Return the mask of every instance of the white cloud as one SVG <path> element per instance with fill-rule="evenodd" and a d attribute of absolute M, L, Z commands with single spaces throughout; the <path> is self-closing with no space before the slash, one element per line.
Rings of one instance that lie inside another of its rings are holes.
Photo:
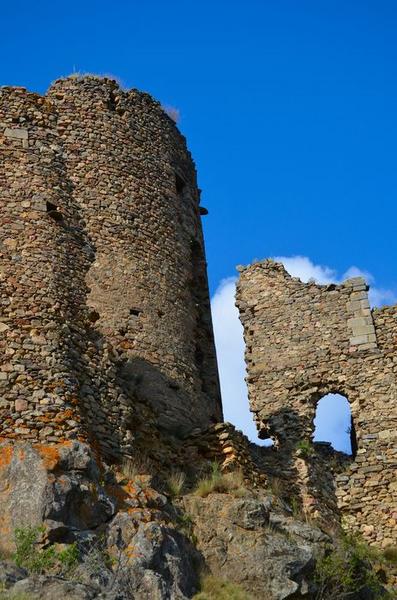
<path fill-rule="evenodd" d="M 327 284 L 335 281 L 336 274 L 335 270 L 326 266 L 316 265 L 307 257 L 301 256 L 286 257 L 280 256 L 274 258 L 275 261 L 283 263 L 284 267 L 292 277 L 299 277 L 301 281 L 306 282 L 313 278 L 318 284 Z"/>
<path fill-rule="evenodd" d="M 340 280 L 341 281 L 343 281 L 350 278 L 359 277 L 364 277 L 368 284 L 372 284 L 374 281 L 374 277 L 367 271 L 362 270 L 358 268 L 355 266 L 351 266 L 342 276 Z"/>
<path fill-rule="evenodd" d="M 245 372 L 243 329 L 238 316 L 238 310 L 235 305 L 235 288 L 236 278 L 231 277 L 222 280 L 212 300 L 212 313 L 217 352 L 223 402 L 224 416 L 225 420 L 231 422 L 238 428 L 242 429 L 250 439 L 257 441 L 256 429 L 248 405 L 247 388 L 244 380 Z"/>
<path fill-rule="evenodd" d="M 238 311 L 235 305 L 235 289 L 236 277 L 231 277 L 221 281 L 212 299 L 212 309 L 215 337 L 220 375 L 225 420 L 232 422 L 237 428 L 241 429 L 252 440 L 258 442 L 256 431 L 252 415 L 249 410 L 246 385 L 244 380 L 245 372 L 243 332 L 238 316 Z M 335 269 L 326 266 L 314 264 L 308 257 L 300 256 L 291 257 L 274 257 L 278 262 L 282 262 L 292 277 L 299 277 L 304 283 L 313 278 L 319 284 L 339 283 L 347 278 L 361 276 L 365 277 L 368 283 L 373 283 L 374 279 L 371 274 L 354 266 L 350 267 L 340 278 Z M 322 437 L 328 430 L 329 434 L 328 440 L 340 445 L 344 443 L 340 438 L 341 429 L 339 425 L 333 426 L 329 422 L 330 418 L 335 411 L 325 407 L 322 417 L 319 413 L 319 425 Z M 393 304 L 397 302 L 396 294 L 391 290 L 375 287 L 370 288 L 370 301 L 372 306 L 380 306 L 384 304 Z M 340 414 L 337 410 L 336 418 L 340 420 L 347 419 L 342 407 Z M 339 430 L 339 437 L 335 434 Z"/>
<path fill-rule="evenodd" d="M 181 117 L 180 110 L 177 108 L 171 105 L 162 105 L 163 111 L 173 120 L 175 124 L 179 124 Z"/>

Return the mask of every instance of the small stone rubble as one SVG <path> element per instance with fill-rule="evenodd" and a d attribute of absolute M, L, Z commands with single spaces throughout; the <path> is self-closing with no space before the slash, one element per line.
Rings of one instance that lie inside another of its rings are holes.
<path fill-rule="evenodd" d="M 192 432 L 187 441 L 187 448 L 197 452 L 198 456 L 210 461 L 217 462 L 220 466 L 222 471 L 226 472 L 230 470 L 241 470 L 246 481 L 252 487 L 262 487 L 266 486 L 267 478 L 264 471 L 256 464 L 255 455 L 252 450 L 253 444 L 249 442 L 248 438 L 238 430 L 230 423 L 218 423 L 209 427 L 207 430 Z"/>

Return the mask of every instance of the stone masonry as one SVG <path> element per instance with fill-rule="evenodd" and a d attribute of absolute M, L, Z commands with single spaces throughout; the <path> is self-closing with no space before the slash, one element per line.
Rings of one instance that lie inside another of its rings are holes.
<path fill-rule="evenodd" d="M 313 421 L 318 401 L 328 393 L 340 393 L 349 400 L 352 416 L 351 433 L 353 456 L 343 471 L 336 474 L 326 495 L 334 494 L 347 526 L 364 534 L 370 542 L 385 546 L 397 542 L 397 306 L 370 310 L 367 294 L 368 287 L 362 278 L 349 279 L 340 285 L 319 285 L 310 282 L 306 284 L 288 274 L 282 265 L 271 260 L 266 260 L 241 269 L 237 292 L 237 303 L 244 328 L 250 406 L 262 437 L 272 437 L 280 452 L 290 456 L 297 479 L 302 477 L 302 470 L 312 494 L 319 497 L 325 479 L 332 471 L 330 463 L 316 472 L 310 466 L 311 459 L 302 460 L 302 452 L 296 451 L 303 439 L 311 441 L 314 428 Z"/>
<path fill-rule="evenodd" d="M 122 91 L 114 80 L 91 77 L 57 80 L 44 97 L 21 88 L 4 87 L 0 91 L 0 348 L 0 437 L 55 443 L 67 438 L 95 438 L 107 454 L 116 456 L 133 448 L 133 429 L 137 424 L 136 403 L 146 403 L 155 415 L 158 428 L 179 435 L 221 420 L 222 414 L 208 290 L 201 220 L 200 193 L 197 187 L 195 168 L 184 139 L 171 119 L 150 96 L 136 90 Z"/>

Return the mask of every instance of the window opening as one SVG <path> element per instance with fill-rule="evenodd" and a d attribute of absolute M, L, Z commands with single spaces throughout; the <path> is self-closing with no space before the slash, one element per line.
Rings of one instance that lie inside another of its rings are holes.
<path fill-rule="evenodd" d="M 175 174 L 175 182 L 176 190 L 178 194 L 182 194 L 186 184 L 184 180 L 177 174 Z"/>
<path fill-rule="evenodd" d="M 330 443 L 333 449 L 353 456 L 354 457 L 357 451 L 357 444 L 355 431 L 349 403 L 345 396 L 338 394 L 327 394 L 319 400 L 316 410 L 316 415 L 314 421 L 315 430 L 313 438 L 315 442 L 326 442 Z"/>
<path fill-rule="evenodd" d="M 63 216 L 56 205 L 48 201 L 46 203 L 46 210 L 48 215 L 53 219 L 58 222 L 63 220 Z"/>

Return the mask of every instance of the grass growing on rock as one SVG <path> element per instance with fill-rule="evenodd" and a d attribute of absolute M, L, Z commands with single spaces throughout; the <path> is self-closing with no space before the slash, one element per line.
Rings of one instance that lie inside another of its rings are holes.
<path fill-rule="evenodd" d="M 0 600 L 38 600 L 38 598 L 39 597 L 28 594 L 21 592 L 13 592 L 12 590 L 0 589 Z"/>
<path fill-rule="evenodd" d="M 242 472 L 238 470 L 227 473 L 222 473 L 219 464 L 214 461 L 211 465 L 211 471 L 209 475 L 199 480 L 194 491 L 195 494 L 201 497 L 206 497 L 212 493 L 231 493 L 237 497 L 241 497 L 245 495 L 246 491 L 244 487 L 244 481 Z"/>
<path fill-rule="evenodd" d="M 128 479 L 132 480 L 136 478 L 141 475 L 145 475 L 151 473 L 153 469 L 149 458 L 142 455 L 138 455 L 133 458 L 124 458 L 121 464 L 120 469 L 122 475 Z"/>
<path fill-rule="evenodd" d="M 167 492 L 172 498 L 176 498 L 182 495 L 186 479 L 186 475 L 183 472 L 180 471 L 176 472 L 172 472 L 167 481 Z"/>
<path fill-rule="evenodd" d="M 253 597 L 250 595 L 238 585 L 212 576 L 204 576 L 201 581 L 201 591 L 192 598 L 195 600 L 253 600 Z"/>
<path fill-rule="evenodd" d="M 387 562 L 393 565 L 397 565 L 397 546 L 389 546 L 384 549 L 383 554 L 384 557 Z"/>

